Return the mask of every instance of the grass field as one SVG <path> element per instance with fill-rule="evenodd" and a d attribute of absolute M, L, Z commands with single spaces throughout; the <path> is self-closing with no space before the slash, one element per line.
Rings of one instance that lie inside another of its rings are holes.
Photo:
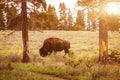
<path fill-rule="evenodd" d="M 120 80 L 120 71 L 119 64 L 115 63 L 104 65 L 97 63 L 99 52 L 99 44 L 98 46 L 99 41 L 98 36 L 99 38 L 99 34 L 98 32 L 80 31 L 43 31 L 42 33 L 38 31 L 29 31 L 29 54 L 31 61 L 31 62 L 27 64 L 21 63 L 22 55 L 22 32 L 20 31 L 16 31 L 13 33 L 9 35 L 8 34 L 13 31 L 0 31 L 0 80 Z M 56 55 L 51 55 L 44 58 L 39 55 L 39 49 L 42 45 L 44 40 L 49 37 L 57 37 L 70 41 L 71 45 L 70 52 L 75 54 L 69 56 L 63 57 L 64 53 L 64 51 L 59 52 L 58 51 Z M 116 32 L 109 32 L 109 55 L 111 51 L 112 50 L 116 50 L 120 51 L 120 46 L 119 48 L 120 42 L 120 33 Z"/>

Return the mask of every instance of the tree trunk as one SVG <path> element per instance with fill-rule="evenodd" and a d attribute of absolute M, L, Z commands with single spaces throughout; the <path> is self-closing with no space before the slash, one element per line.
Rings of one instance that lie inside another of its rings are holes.
<path fill-rule="evenodd" d="M 108 51 L 108 34 L 107 29 L 105 25 L 105 23 L 100 22 L 99 33 L 99 61 L 100 61 L 104 63 L 107 61 Z"/>
<path fill-rule="evenodd" d="M 27 11 L 26 0 L 22 0 L 22 20 L 23 18 L 22 27 L 22 33 L 23 47 L 23 58 L 22 62 L 26 62 L 25 63 L 29 62 L 29 58 L 28 53 L 29 55 L 28 44 L 28 32 L 27 19 Z"/>
<path fill-rule="evenodd" d="M 108 52 L 108 33 L 106 19 L 106 14 L 103 7 L 104 7 L 103 3 L 102 6 L 100 9 L 100 15 L 101 13 L 99 20 L 99 60 L 100 62 L 105 63 L 107 62 Z"/>

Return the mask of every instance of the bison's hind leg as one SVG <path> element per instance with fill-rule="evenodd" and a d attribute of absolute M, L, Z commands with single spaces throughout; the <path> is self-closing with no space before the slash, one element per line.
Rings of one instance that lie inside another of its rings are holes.
<path fill-rule="evenodd" d="M 48 56 L 52 55 L 50 54 L 52 53 L 48 52 Z"/>
<path fill-rule="evenodd" d="M 57 51 L 53 51 L 53 54 L 56 55 L 57 53 Z"/>
<path fill-rule="evenodd" d="M 51 55 L 52 53 L 52 51 L 48 52 L 48 55 Z"/>

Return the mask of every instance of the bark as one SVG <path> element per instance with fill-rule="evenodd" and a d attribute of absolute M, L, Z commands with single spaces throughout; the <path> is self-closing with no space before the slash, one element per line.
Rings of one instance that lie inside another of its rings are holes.
<path fill-rule="evenodd" d="M 106 63 L 107 62 L 108 52 L 108 33 L 106 20 L 106 16 L 105 12 L 101 6 L 100 12 L 101 16 L 100 14 L 99 23 L 99 61 L 103 63 Z M 102 4 L 102 6 L 103 6 L 103 5 Z"/>
<path fill-rule="evenodd" d="M 106 26 L 104 26 L 104 23 L 101 23 L 99 29 L 99 61 L 102 61 L 100 62 L 106 63 L 108 54 L 108 34 Z"/>
<path fill-rule="evenodd" d="M 29 62 L 29 58 L 28 53 L 29 55 L 28 44 L 28 32 L 27 19 L 27 11 L 26 0 L 22 0 L 22 20 L 23 18 L 22 27 L 22 33 L 23 47 L 23 58 L 22 62 L 26 62 L 25 63 Z"/>

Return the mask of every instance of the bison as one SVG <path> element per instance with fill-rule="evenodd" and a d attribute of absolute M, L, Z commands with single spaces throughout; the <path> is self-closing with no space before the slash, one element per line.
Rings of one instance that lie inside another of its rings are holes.
<path fill-rule="evenodd" d="M 47 38 L 44 42 L 42 47 L 41 47 L 39 51 L 40 55 L 40 56 L 45 57 L 48 55 L 50 55 L 54 50 L 55 54 L 57 51 L 61 51 L 64 50 L 66 56 L 66 53 L 69 53 L 70 43 L 69 41 L 63 40 L 59 38 L 50 37 L 52 38 Z"/>

